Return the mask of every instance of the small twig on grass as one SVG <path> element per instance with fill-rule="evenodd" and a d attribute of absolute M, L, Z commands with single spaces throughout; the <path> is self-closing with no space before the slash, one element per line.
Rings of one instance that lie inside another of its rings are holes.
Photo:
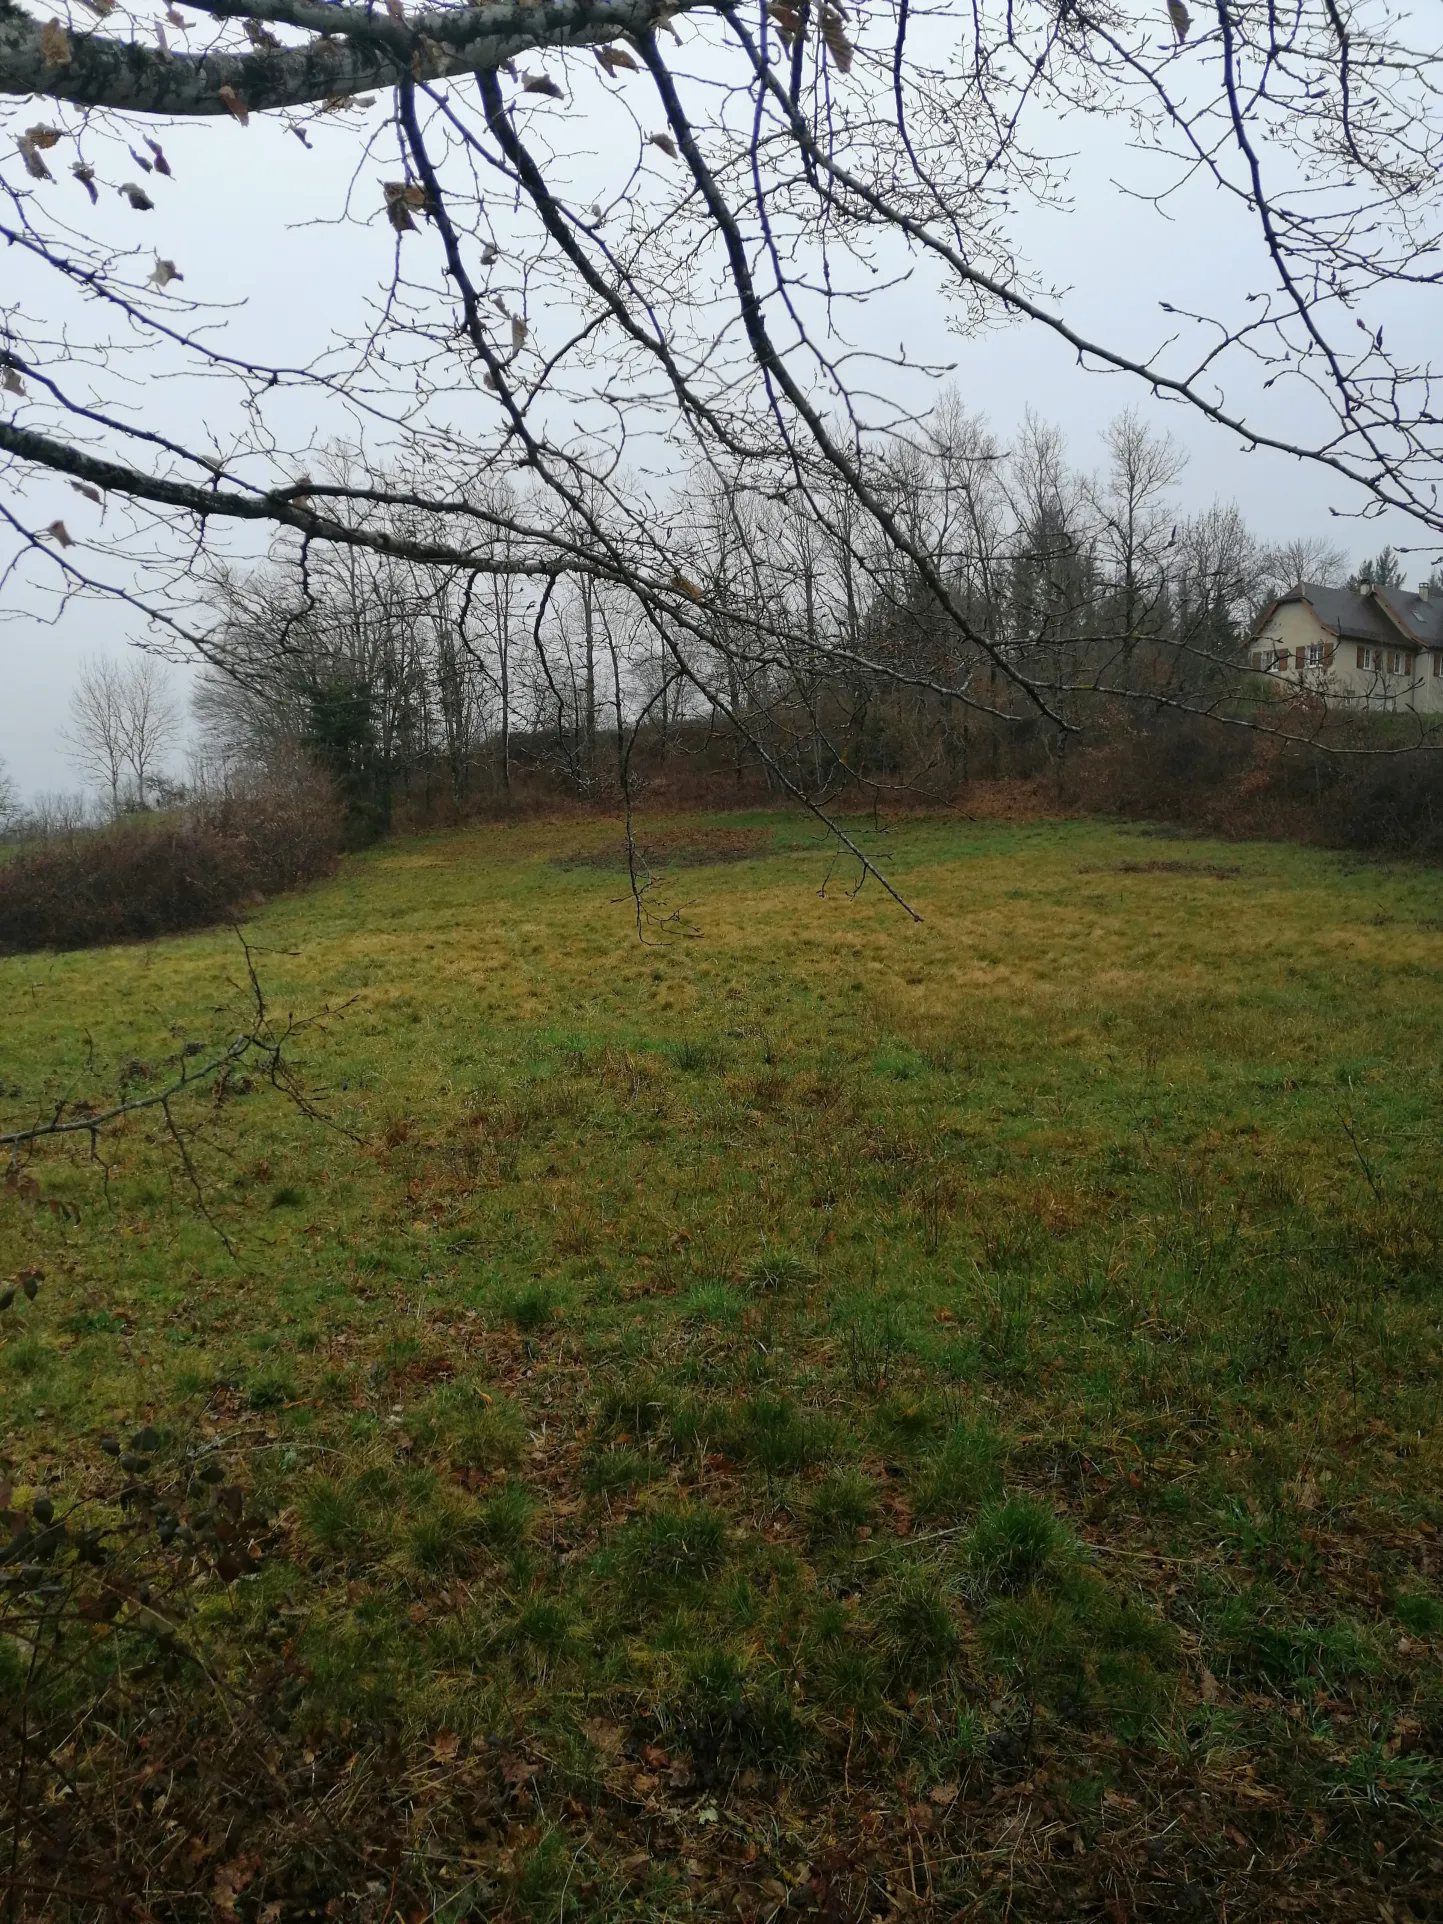
<path fill-rule="evenodd" d="M 1361 1169 L 1377 1203 L 1381 1206 L 1384 1201 L 1383 1189 L 1380 1181 L 1367 1160 L 1350 1116 L 1340 1106 L 1334 1104 L 1339 1123 L 1351 1146 Z M 1348 1084 L 1351 1093 L 1352 1083 L 1349 1077 Z"/>
<path fill-rule="evenodd" d="M 90 1158 L 104 1169 L 108 1186 L 109 1167 L 98 1151 L 101 1134 L 128 1117 L 159 1109 L 203 1217 L 232 1257 L 235 1253 L 232 1242 L 209 1209 L 185 1132 L 172 1108 L 178 1098 L 209 1086 L 220 1100 L 233 1073 L 244 1064 L 262 1076 L 306 1116 L 358 1142 L 356 1135 L 314 1104 L 285 1055 L 286 1048 L 294 1036 L 349 1008 L 358 997 L 298 1019 L 289 1015 L 279 1029 L 273 1024 L 251 949 L 238 925 L 233 929 L 244 956 L 252 1013 L 249 1026 L 195 1067 L 195 1056 L 182 1052 L 179 1074 L 159 1090 L 128 1096 L 101 1112 L 67 1095 L 57 1102 L 50 1115 L 19 1129 L 0 1133 L 0 1148 L 8 1150 L 11 1170 L 19 1168 L 19 1151 L 45 1141 L 79 1135 L 89 1138 Z"/>

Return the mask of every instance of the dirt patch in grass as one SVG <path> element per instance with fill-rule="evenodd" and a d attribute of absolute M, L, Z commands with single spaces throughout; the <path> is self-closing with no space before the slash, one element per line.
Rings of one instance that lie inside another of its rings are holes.
<path fill-rule="evenodd" d="M 1239 865 L 1216 865 L 1180 860 L 1129 861 L 1111 864 L 1085 865 L 1078 870 L 1079 874 L 1098 874 L 1102 873 L 1135 874 L 1197 875 L 1220 881 L 1237 879 L 1243 873 Z"/>
<path fill-rule="evenodd" d="M 657 869 L 704 867 L 746 861 L 775 852 L 775 833 L 771 828 L 723 827 L 690 829 L 638 838 L 636 848 L 638 867 Z M 623 872 L 628 865 L 625 843 L 609 843 L 598 849 L 577 851 L 553 858 L 552 866 L 565 870 L 588 869 Z"/>

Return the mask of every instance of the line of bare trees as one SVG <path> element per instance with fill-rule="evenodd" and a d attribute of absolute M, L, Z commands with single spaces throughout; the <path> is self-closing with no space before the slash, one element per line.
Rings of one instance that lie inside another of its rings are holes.
<path fill-rule="evenodd" d="M 1229 502 L 1186 515 L 1177 502 L 1185 461 L 1176 445 L 1128 411 L 1108 427 L 1100 472 L 1075 468 L 1059 431 L 1030 418 L 1010 446 L 946 393 L 919 434 L 897 446 L 885 476 L 889 512 L 907 532 L 906 551 L 858 513 L 850 492 L 712 471 L 693 475 L 675 590 L 695 612 L 685 625 L 662 629 L 625 589 L 582 570 L 541 584 L 506 569 L 506 525 L 525 516 L 521 498 L 495 499 L 497 567 L 482 575 L 357 547 L 280 550 L 263 569 L 216 568 L 209 581 L 214 623 L 196 706 L 206 740 L 221 757 L 253 761 L 298 744 L 339 783 L 356 833 L 383 832 L 398 801 L 463 805 L 540 771 L 578 797 L 596 796 L 684 757 L 822 799 L 844 788 L 950 784 L 995 771 L 1024 708 L 1005 669 L 1015 661 L 1058 714 L 1078 721 L 1119 692 L 1212 707 L 1237 703 L 1244 635 L 1267 597 L 1300 580 L 1341 580 L 1345 558 L 1318 541 L 1266 546 Z M 401 511 L 394 530 L 414 549 L 445 531 Z M 966 612 L 966 632 L 937 600 L 936 580 Z M 337 456 L 335 466 L 356 486 L 355 459 Z"/>

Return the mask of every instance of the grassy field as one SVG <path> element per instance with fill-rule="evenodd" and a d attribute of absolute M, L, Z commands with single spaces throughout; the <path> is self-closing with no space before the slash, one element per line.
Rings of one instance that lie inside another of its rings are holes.
<path fill-rule="evenodd" d="M 645 825 L 668 860 L 640 943 L 612 824 L 571 822 L 416 839 L 349 860 L 335 882 L 264 909 L 246 929 L 273 1009 L 335 1012 L 290 1047 L 325 1124 L 261 1085 L 181 1101 L 196 1187 L 155 1113 L 104 1139 L 104 1172 L 77 1149 L 36 1154 L 0 1194 L 0 1275 L 45 1272 L 0 1318 L 0 1395 L 16 1551 L 0 1684 L 32 1721 L 15 1875 L 32 1881 L 16 1916 L 88 1916 L 128 1891 L 134 1918 L 825 1918 L 1443 1918 L 1443 1510 L 1439 1440 L 1443 890 L 1438 873 L 1084 823 L 858 825 L 922 922 L 850 876 L 799 817 L 736 816 Z M 189 1043 L 225 1039 L 245 1007 L 239 944 L 224 931 L 147 947 L 0 961 L 0 1120 L 157 1085 Z M 59 1520 L 111 1529 L 109 1564 L 35 1548 L 47 1498 Z"/>

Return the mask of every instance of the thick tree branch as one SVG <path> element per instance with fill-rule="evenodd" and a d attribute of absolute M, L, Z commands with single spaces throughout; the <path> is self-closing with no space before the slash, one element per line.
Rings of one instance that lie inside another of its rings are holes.
<path fill-rule="evenodd" d="M 41 21 L 0 0 L 0 94 L 27 95 L 156 116 L 225 116 L 240 107 L 259 112 L 348 97 L 369 89 L 389 88 L 403 78 L 432 79 L 493 69 L 537 48 L 598 44 L 645 31 L 671 14 L 712 3 L 704 0 L 488 0 L 486 5 L 418 11 L 401 21 L 360 7 L 268 0 L 242 5 L 233 0 L 195 0 L 211 16 L 285 25 L 316 36 L 308 44 L 253 52 L 187 54 L 120 40 L 103 27 L 77 34 Z"/>
<path fill-rule="evenodd" d="M 0 421 L 0 451 L 139 501 L 208 519 L 265 522 L 293 529 L 304 536 L 423 563 L 438 563 L 480 573 L 548 577 L 575 572 L 586 565 L 582 555 L 561 551 L 553 541 L 546 554 L 533 557 L 469 550 L 454 544 L 419 540 L 377 529 L 356 527 L 302 505 L 309 497 L 306 486 L 299 484 L 270 493 L 243 494 L 221 488 L 151 476 L 8 422 Z M 358 499 L 359 491 L 332 490 Z"/>

